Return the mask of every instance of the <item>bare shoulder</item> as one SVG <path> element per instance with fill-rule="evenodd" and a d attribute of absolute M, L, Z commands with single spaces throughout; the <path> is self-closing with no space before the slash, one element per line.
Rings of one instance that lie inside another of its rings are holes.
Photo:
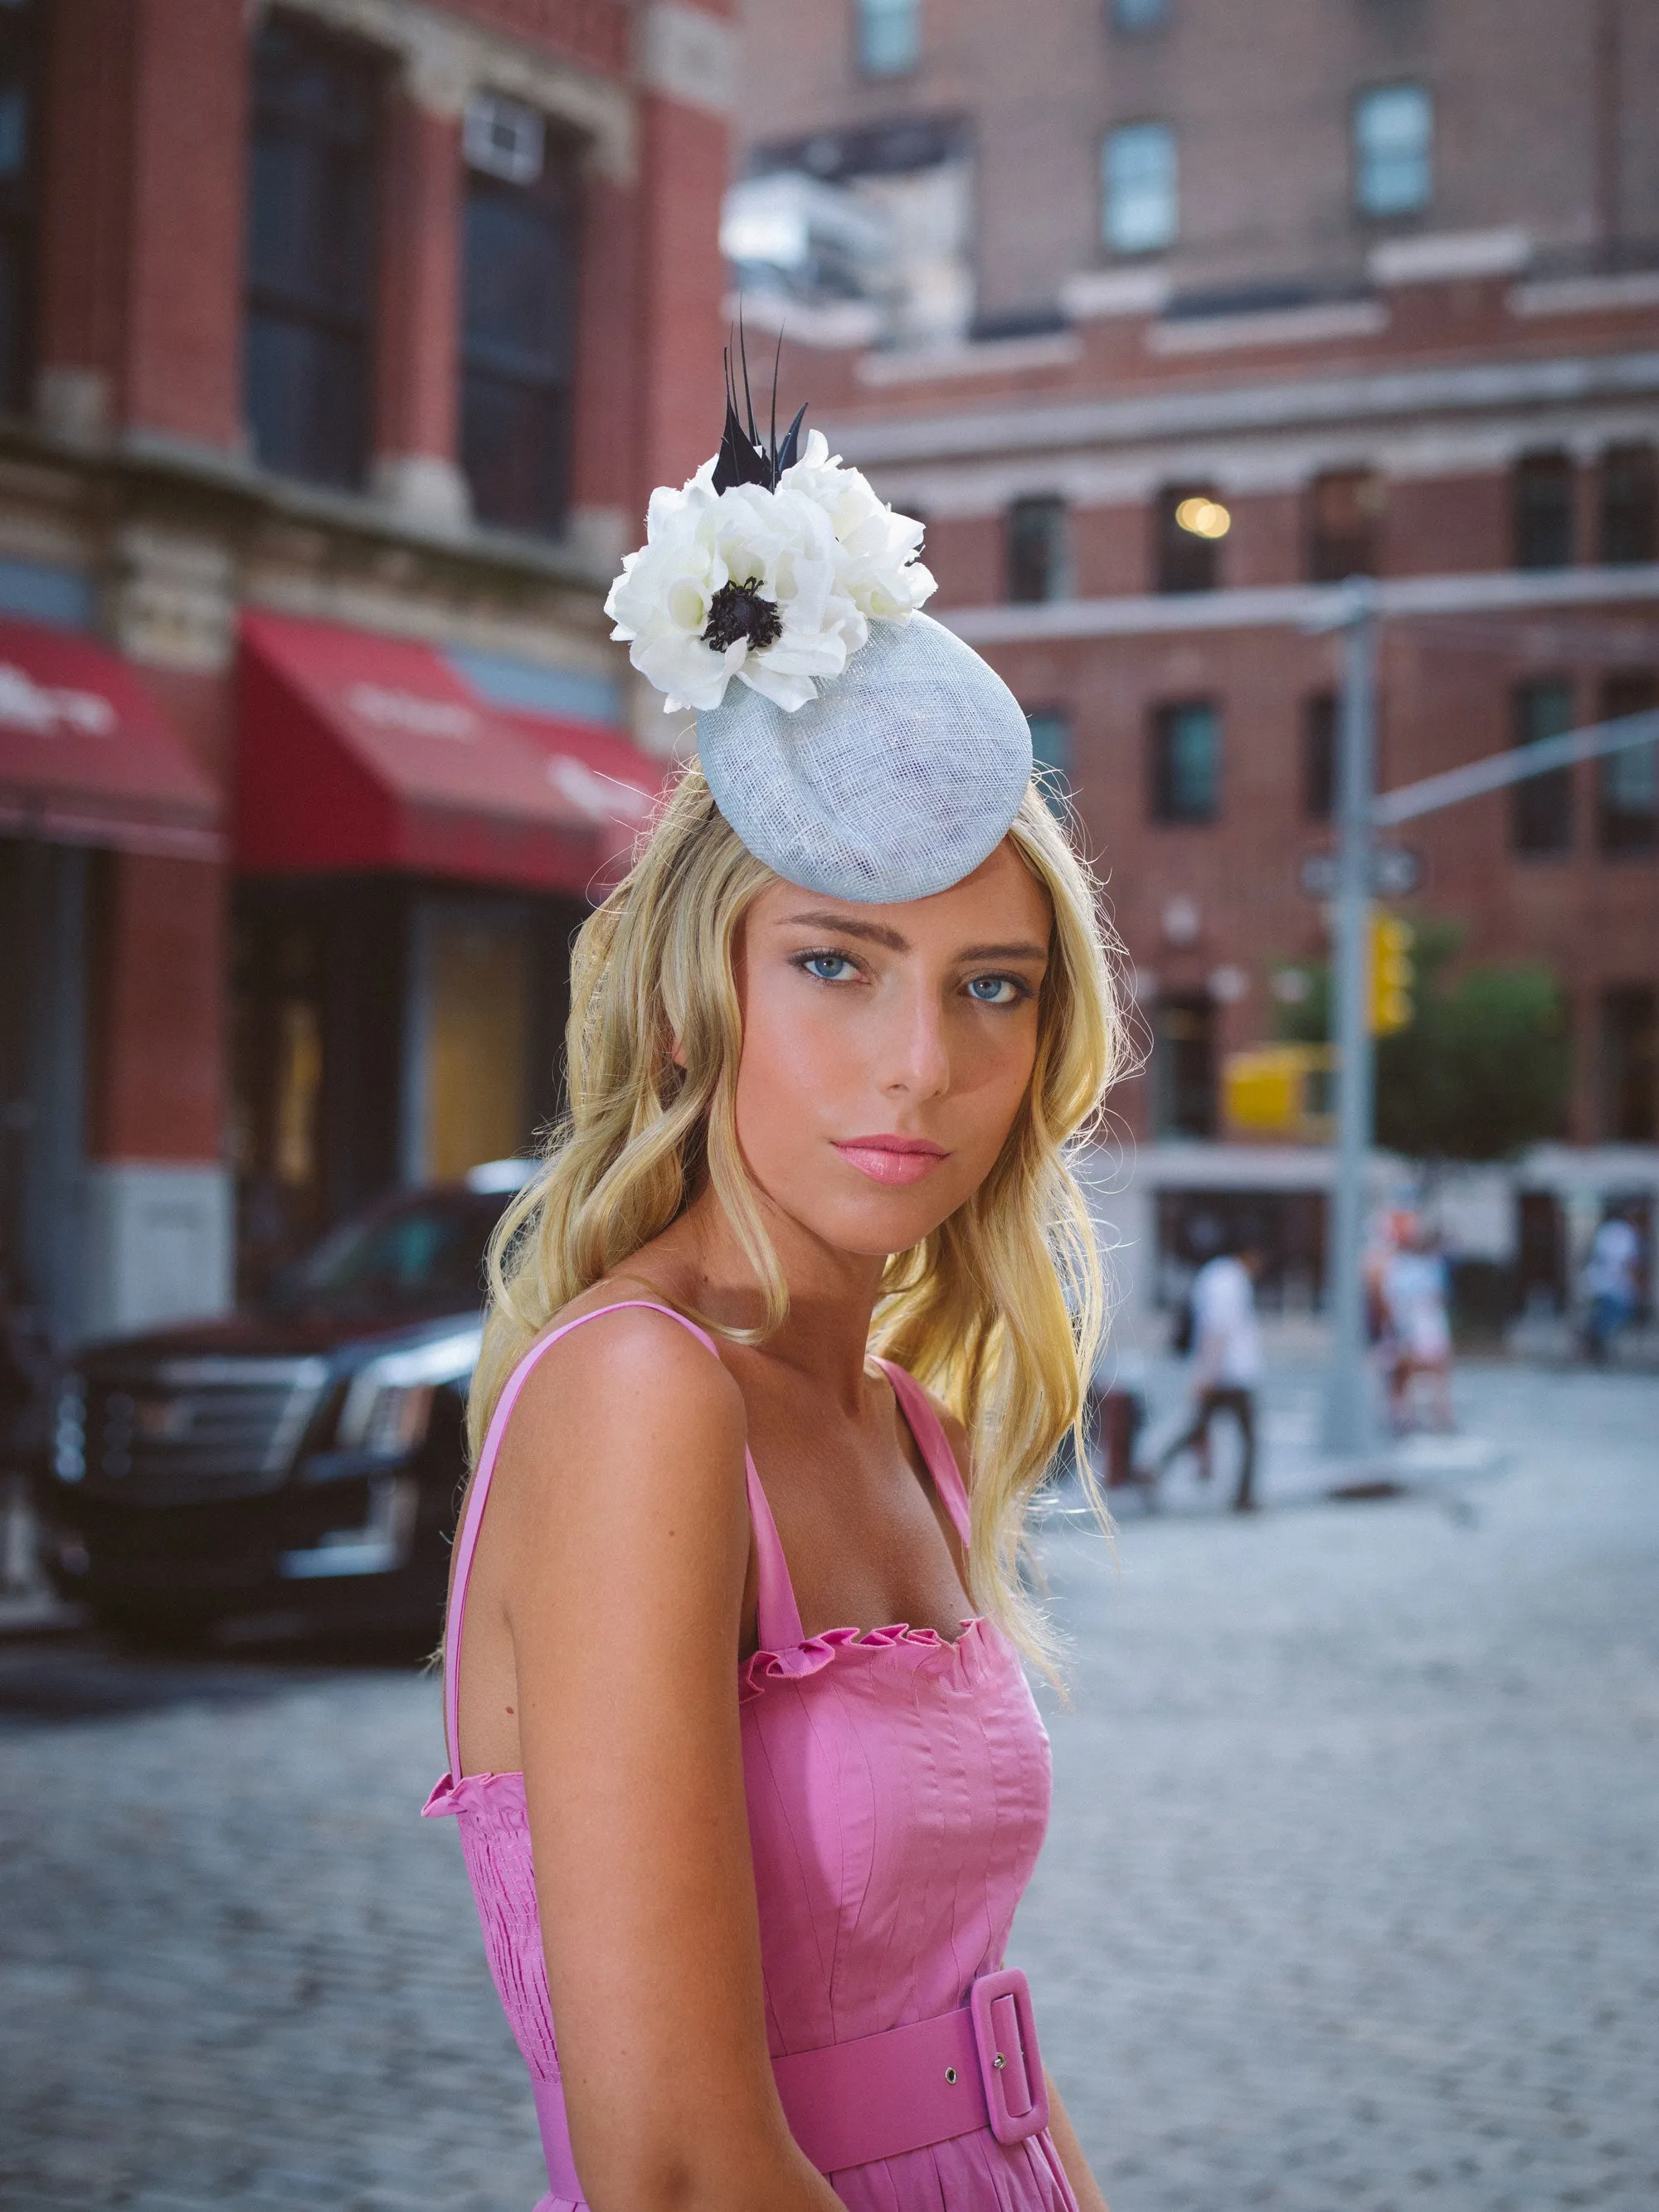
<path fill-rule="evenodd" d="M 525 1383 L 509 1425 L 503 1455 L 504 1463 L 516 1462 L 520 1481 L 548 1480 L 574 1466 L 644 1471 L 665 1465 L 681 1486 L 703 1468 L 721 1482 L 733 1459 L 741 1460 L 747 1427 L 741 1392 L 717 1354 L 660 1307 L 629 1304 L 603 1311 L 605 1298 L 596 1289 L 565 1309 L 558 1322 L 584 1321 L 543 1353 Z"/>

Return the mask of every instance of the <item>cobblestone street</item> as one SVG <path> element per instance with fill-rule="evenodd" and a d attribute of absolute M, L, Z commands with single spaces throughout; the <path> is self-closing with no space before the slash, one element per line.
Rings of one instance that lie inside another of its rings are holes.
<path fill-rule="evenodd" d="M 1115 1566 L 1101 1542 L 1056 1527 L 1045 1546 L 1073 1650 L 1073 1709 L 1054 1716 L 1057 1817 L 1014 1951 L 1032 1974 L 1049 2058 L 1116 2211 L 1533 2212 L 1577 2205 L 1650 2212 L 1659 2198 L 1659 1382 L 1485 1370 L 1462 1378 L 1464 1416 L 1510 1455 L 1503 1470 L 1436 1495 L 1364 1504 L 1289 1504 L 1246 1522 L 1207 1508 L 1123 1522 Z M 408 1667 L 225 1655 L 194 1664 L 120 1660 L 92 1638 L 0 1644 L 0 2201 L 13 2212 L 527 2212 L 543 2186 L 527 2088 L 486 1975 L 453 1827 L 416 1818 L 441 1760 L 436 1684 Z M 1279 1385 L 1286 1423 L 1309 1386 Z"/>

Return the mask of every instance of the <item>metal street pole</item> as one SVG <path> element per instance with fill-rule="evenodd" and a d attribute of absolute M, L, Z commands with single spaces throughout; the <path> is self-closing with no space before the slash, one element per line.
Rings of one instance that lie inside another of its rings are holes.
<path fill-rule="evenodd" d="M 1328 1451 L 1347 1457 L 1363 1454 L 1375 1440 L 1367 1364 L 1366 1319 L 1362 1272 L 1364 1229 L 1364 1171 L 1371 1144 L 1374 1113 L 1374 1054 L 1369 1020 L 1369 958 L 1375 824 L 1376 645 L 1376 592 L 1371 580 L 1355 578 L 1346 585 L 1347 605 L 1337 621 L 1344 634 L 1345 668 L 1340 713 L 1337 771 L 1338 867 L 1332 976 L 1332 1035 L 1337 1048 L 1335 1114 L 1337 1135 L 1327 1247 L 1327 1297 L 1333 1332 L 1322 1439 Z"/>

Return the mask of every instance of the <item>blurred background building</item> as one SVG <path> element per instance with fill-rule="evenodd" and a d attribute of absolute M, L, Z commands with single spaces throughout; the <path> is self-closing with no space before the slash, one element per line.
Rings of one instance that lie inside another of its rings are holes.
<path fill-rule="evenodd" d="M 1659 703 L 1659 14 L 1639 0 L 1591 0 L 1571 10 L 1507 0 L 1032 0 L 1017 9 L 973 0 L 747 0 L 739 176 L 726 206 L 725 241 L 750 324 L 784 329 L 786 387 L 895 503 L 926 518 L 939 612 L 992 658 L 1029 709 L 1039 750 L 1067 781 L 1104 869 L 1155 1050 L 1122 1106 L 1140 1139 L 1137 1184 L 1176 1257 L 1193 1222 L 1243 1206 L 1266 1218 L 1285 1273 L 1317 1278 L 1323 1154 L 1291 1144 L 1243 1148 L 1227 1111 L 1229 1056 L 1263 1042 L 1322 1032 L 1325 920 L 1299 866 L 1329 842 L 1338 647 L 1304 630 L 1310 588 L 1358 574 L 1417 586 L 1382 637 L 1382 787 Z M 1615 1191 L 1651 1218 L 1659 1136 L 1659 750 L 1650 745 L 1516 786 L 1413 824 L 1419 992 L 1437 1016 L 1440 1070 L 1461 1070 L 1462 1112 L 1428 1107 L 1422 1051 L 1385 1040 L 1380 1131 L 1401 1151 L 1476 1158 L 1524 1152 L 1524 1168 L 1463 1182 L 1465 1244 L 1504 1298 L 1564 1305 L 1576 1256 Z M 1481 1087 L 1474 1034 L 1498 1022 L 1510 1075 Z"/>
<path fill-rule="evenodd" d="M 374 1193 L 522 1147 L 553 1105 L 569 935 L 659 783 L 655 732 L 599 610 L 652 484 L 684 477 L 710 445 L 726 314 L 784 332 L 783 386 L 894 501 L 925 518 L 942 613 L 1003 670 L 1084 817 L 1128 947 L 1152 1060 L 1119 1104 L 1139 1143 L 1124 1230 L 1178 1269 L 1242 1211 L 1275 1248 L 1268 1296 L 1317 1297 L 1328 1156 L 1312 1085 L 1277 1131 L 1249 1123 L 1239 1054 L 1324 1035 L 1326 921 L 1301 871 L 1329 844 L 1339 647 L 1304 627 L 1322 586 L 1371 574 L 1396 595 L 1381 644 L 1383 787 L 1659 703 L 1659 25 L 1645 0 L 0 0 L 0 1291 L 70 1339 L 221 1305 Z M 1444 1216 L 1494 1309 L 1567 1306 L 1579 1254 L 1613 1198 L 1652 1222 L 1659 1165 L 1659 759 L 1650 745 L 1522 784 L 1413 824 L 1410 1019 L 1382 1045 L 1381 1137 L 1396 1157 L 1466 1163 Z"/>
<path fill-rule="evenodd" d="M 10 0 L 0 8 L 0 1256 L 4 1296 L 71 1339 L 218 1307 L 368 1195 L 521 1147 L 551 1107 L 569 932 L 627 842 L 662 772 L 635 744 L 600 601 L 653 483 L 689 473 L 718 419 L 722 278 L 717 245 L 734 51 L 722 3 L 626 5 L 626 0 Z"/>

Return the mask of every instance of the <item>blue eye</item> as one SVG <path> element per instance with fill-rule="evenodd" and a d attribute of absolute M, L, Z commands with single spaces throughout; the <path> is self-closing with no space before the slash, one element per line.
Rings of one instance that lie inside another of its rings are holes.
<path fill-rule="evenodd" d="M 846 955 L 825 952 L 804 955 L 798 963 L 804 971 L 817 980 L 831 982 L 845 980 L 848 975 L 856 972 L 854 963 Z"/>
<path fill-rule="evenodd" d="M 970 996 L 979 1004 L 1000 1006 L 1012 1006 L 1028 994 L 1017 979 L 1011 976 L 986 975 L 971 979 L 966 987 Z"/>

